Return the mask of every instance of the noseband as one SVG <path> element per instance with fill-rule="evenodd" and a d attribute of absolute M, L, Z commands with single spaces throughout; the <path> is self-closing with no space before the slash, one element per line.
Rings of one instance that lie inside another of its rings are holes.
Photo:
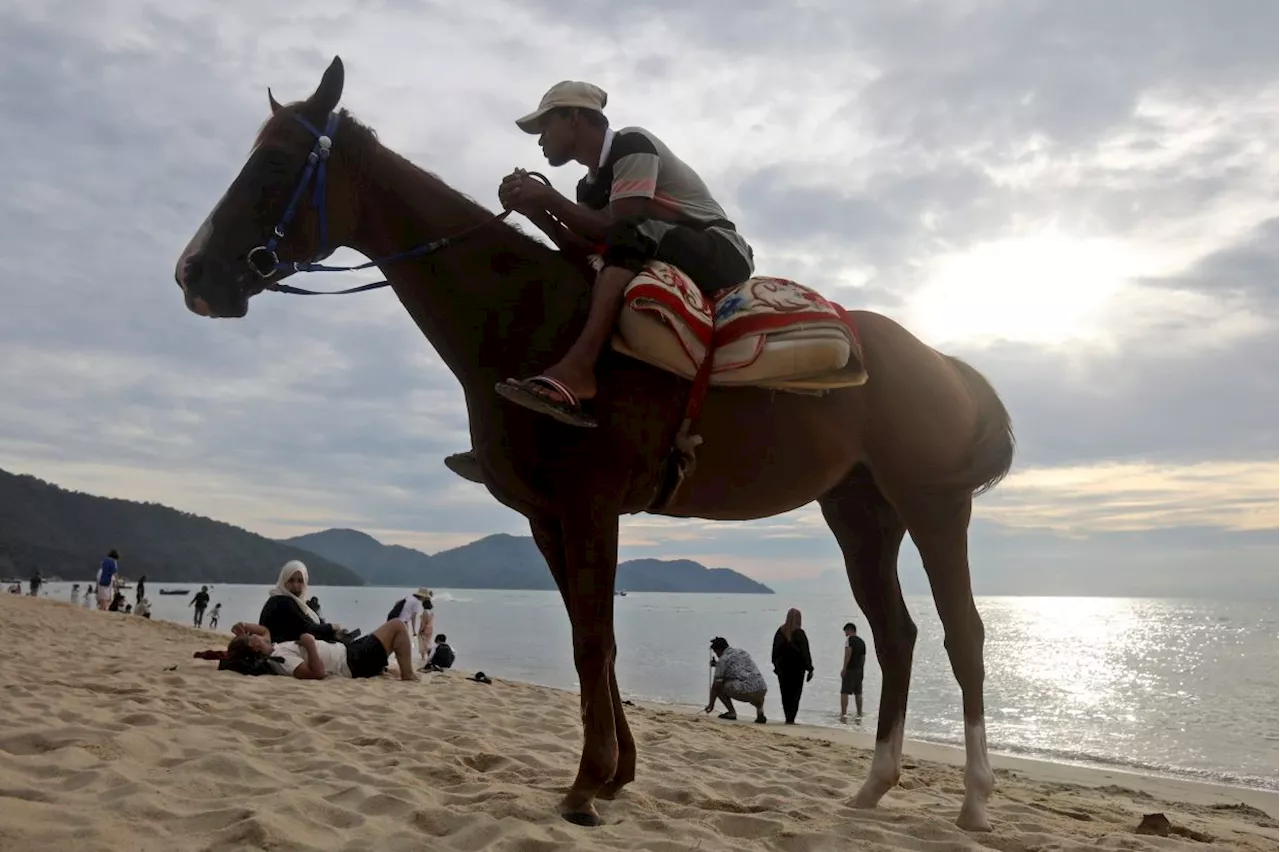
<path fill-rule="evenodd" d="M 293 117 L 312 134 L 315 142 L 308 156 L 306 165 L 281 218 L 265 244 L 251 249 L 246 256 L 246 262 L 259 277 L 265 280 L 273 278 L 279 270 L 291 268 L 302 272 L 300 263 L 281 263 L 276 250 L 285 236 L 287 228 L 297 214 L 300 201 L 309 184 L 315 179 L 311 203 L 317 212 L 319 227 L 319 257 L 326 256 L 325 246 L 327 242 L 327 164 L 333 145 L 333 137 L 340 120 L 338 112 L 330 112 L 323 133 L 317 129 L 305 118 L 294 111 Z"/>
<path fill-rule="evenodd" d="M 311 202 L 317 212 L 319 235 L 318 259 L 326 257 L 333 251 L 326 248 L 328 242 L 327 211 L 328 162 L 334 146 L 334 138 L 341 116 L 336 111 L 329 114 L 323 132 L 297 112 L 290 113 L 314 137 L 314 144 L 307 157 L 307 163 L 281 218 L 264 244 L 251 249 L 246 256 L 247 265 L 264 282 L 263 289 L 294 295 L 343 295 L 376 289 L 391 285 L 387 280 L 362 285 L 338 291 L 312 291 L 271 280 L 281 271 L 300 272 L 355 271 L 431 254 L 480 229 L 504 220 L 510 213 L 508 209 L 483 222 L 471 226 L 456 234 L 393 255 L 351 266 L 331 266 L 313 262 L 281 262 L 277 250 L 297 212 L 304 193 L 314 179 Z M 527 173 L 550 186 L 549 180 L 538 172 Z"/>

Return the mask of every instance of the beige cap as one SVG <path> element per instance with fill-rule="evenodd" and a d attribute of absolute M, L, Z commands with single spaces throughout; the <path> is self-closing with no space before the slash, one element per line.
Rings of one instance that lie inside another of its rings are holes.
<path fill-rule="evenodd" d="M 427 587 L 423 586 L 413 593 L 413 596 L 421 600 L 427 599 L 431 597 L 432 593 Z"/>
<path fill-rule="evenodd" d="M 604 90 L 593 84 L 580 81 L 563 81 L 551 87 L 542 98 L 536 110 L 516 121 L 517 126 L 528 134 L 540 134 L 539 121 L 547 112 L 557 108 L 570 107 L 603 112 L 607 102 L 608 95 Z"/>

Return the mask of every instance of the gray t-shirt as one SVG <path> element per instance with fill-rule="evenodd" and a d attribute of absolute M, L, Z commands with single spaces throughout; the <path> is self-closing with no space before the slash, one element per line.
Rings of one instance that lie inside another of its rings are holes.
<path fill-rule="evenodd" d="M 607 132 L 599 168 L 590 171 L 578 184 L 577 201 L 598 210 L 624 198 L 648 198 L 693 223 L 707 223 L 728 218 L 697 172 L 675 155 L 656 135 L 640 127 L 625 127 Z M 754 272 L 753 253 L 745 238 L 734 229 L 714 226 L 710 228 L 723 236 L 742 254 L 750 270 Z M 639 226 L 641 232 L 658 242 L 675 224 L 651 219 Z"/>

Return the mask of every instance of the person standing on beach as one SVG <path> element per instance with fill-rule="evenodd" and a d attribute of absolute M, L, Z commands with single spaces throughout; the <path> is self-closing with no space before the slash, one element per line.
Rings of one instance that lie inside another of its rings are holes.
<path fill-rule="evenodd" d="M 795 608 L 790 608 L 783 625 L 776 631 L 773 642 L 772 659 L 774 670 L 779 682 L 781 700 L 786 724 L 794 724 L 805 682 L 812 679 L 814 670 L 807 636 L 801 627 L 801 612 Z"/>
<path fill-rule="evenodd" d="M 139 604 L 142 602 L 145 597 L 145 586 L 147 578 L 146 575 L 143 575 L 137 580 L 135 590 L 135 602 Z"/>
<path fill-rule="evenodd" d="M 200 591 L 195 594 L 189 604 L 194 607 L 194 627 L 202 627 L 204 614 L 210 599 L 207 586 L 202 586 Z"/>
<path fill-rule="evenodd" d="M 387 620 L 398 620 L 404 623 L 411 637 L 417 635 L 419 622 L 418 617 L 424 613 L 424 603 L 430 599 L 431 591 L 425 587 L 421 588 L 399 600 L 387 614 Z"/>
<path fill-rule="evenodd" d="M 30 596 L 34 597 L 38 597 L 40 588 L 43 582 L 43 579 L 38 569 L 37 569 L 29 580 L 30 590 Z"/>
<path fill-rule="evenodd" d="M 80 596 L 80 583 L 74 583 L 70 593 L 70 601 L 73 605 L 77 603 Z"/>
<path fill-rule="evenodd" d="M 87 609 L 91 607 L 91 603 L 96 596 L 96 590 L 97 586 L 95 577 L 95 582 L 87 583 L 85 587 L 82 599 L 82 604 L 83 608 Z"/>
<path fill-rule="evenodd" d="M 221 601 L 214 606 L 212 611 L 210 614 L 210 623 L 209 625 L 210 629 L 216 630 L 217 628 L 222 606 Z"/>
<path fill-rule="evenodd" d="M 855 699 L 856 718 L 863 717 L 863 700 L 862 689 L 866 652 L 865 642 L 857 634 L 856 626 L 850 622 L 845 624 L 843 629 L 846 637 L 846 642 L 841 672 L 841 708 L 840 721 L 844 724 L 847 720 L 847 709 L 849 696 L 853 695 Z"/>
<path fill-rule="evenodd" d="M 743 650 L 730 647 L 726 639 L 717 636 L 711 642 L 710 647 L 715 656 L 710 662 L 715 668 L 708 705 L 703 712 L 710 714 L 714 709 L 716 700 L 720 700 L 727 709 L 718 718 L 736 721 L 737 715 L 732 700 L 739 700 L 750 704 L 756 708 L 756 722 L 762 724 L 768 722 L 763 710 L 767 686 L 766 682 L 750 656 Z"/>
<path fill-rule="evenodd" d="M 114 588 L 119 569 L 118 567 L 119 553 L 113 547 L 102 561 L 96 583 L 96 593 L 99 611 L 107 611 L 114 598 Z"/>
<path fill-rule="evenodd" d="M 433 599 L 429 590 L 426 598 L 422 600 L 422 613 L 417 635 L 418 652 L 426 663 L 430 663 L 430 657 L 432 650 L 432 637 L 434 637 L 435 617 Z"/>

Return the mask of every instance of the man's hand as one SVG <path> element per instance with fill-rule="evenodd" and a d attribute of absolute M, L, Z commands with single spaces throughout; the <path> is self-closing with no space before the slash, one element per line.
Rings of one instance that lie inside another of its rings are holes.
<path fill-rule="evenodd" d="M 546 210 L 556 194 L 555 190 L 530 175 L 522 169 L 517 169 L 502 180 L 498 190 L 499 199 L 504 209 L 508 209 L 523 213 L 538 210 Z"/>
<path fill-rule="evenodd" d="M 704 709 L 704 713 L 709 714 L 714 710 L 714 703 L 707 705 Z"/>
<path fill-rule="evenodd" d="M 302 634 L 298 641 L 299 647 L 303 650 L 312 678 L 319 680 L 325 679 L 326 673 L 323 661 L 319 656 L 316 639 L 311 634 Z"/>
<path fill-rule="evenodd" d="M 814 670 L 809 670 L 806 678 L 806 682 L 811 682 L 813 678 L 814 674 Z"/>
<path fill-rule="evenodd" d="M 847 668 L 842 668 L 840 672 L 840 675 L 842 679 L 846 677 L 847 675 Z"/>

